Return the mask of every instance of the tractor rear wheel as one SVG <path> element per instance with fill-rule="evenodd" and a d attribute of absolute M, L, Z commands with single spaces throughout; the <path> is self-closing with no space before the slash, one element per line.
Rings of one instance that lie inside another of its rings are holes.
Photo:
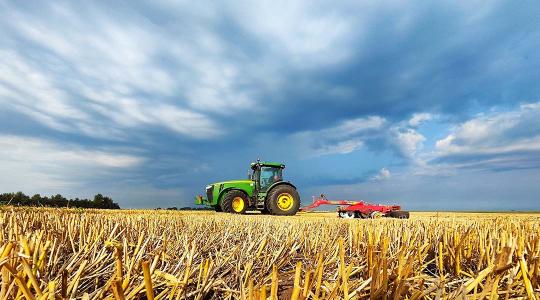
<path fill-rule="evenodd" d="M 393 211 L 391 212 L 390 213 L 390 217 L 394 218 L 405 219 L 409 219 L 410 215 L 411 214 L 407 211 Z"/>
<path fill-rule="evenodd" d="M 231 213 L 244 214 L 248 206 L 248 200 L 246 196 L 243 192 L 236 190 L 231 190 L 226 193 L 223 198 L 221 202 L 221 209 L 225 212 Z"/>
<path fill-rule="evenodd" d="M 300 197 L 296 189 L 289 185 L 282 184 L 275 187 L 268 193 L 266 206 L 269 212 L 274 215 L 295 215 L 299 209 L 300 205 Z"/>
<path fill-rule="evenodd" d="M 223 212 L 223 211 L 220 205 L 217 205 L 213 207 L 216 212 Z"/>

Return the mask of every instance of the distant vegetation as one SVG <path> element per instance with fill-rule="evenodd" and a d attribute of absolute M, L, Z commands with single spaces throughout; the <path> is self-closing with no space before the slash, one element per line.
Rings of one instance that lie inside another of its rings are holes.
<path fill-rule="evenodd" d="M 196 207 L 198 208 L 190 207 L 180 207 L 182 208 L 174 207 L 165 208 L 157 207 L 159 208 L 155 208 L 155 210 L 179 210 L 184 211 L 188 210 L 205 211 L 213 211 L 214 209 L 210 207 Z"/>
<path fill-rule="evenodd" d="M 106 209 L 120 209 L 120 206 L 109 197 L 99 194 L 95 195 L 93 200 L 87 199 L 81 199 L 77 198 L 73 199 L 68 199 L 59 194 L 49 197 L 45 196 L 43 197 L 39 194 L 35 194 L 34 196 L 30 197 L 21 192 L 15 193 L 6 193 L 0 194 L 0 205 L 29 206 L 61 207 L 89 208 Z"/>

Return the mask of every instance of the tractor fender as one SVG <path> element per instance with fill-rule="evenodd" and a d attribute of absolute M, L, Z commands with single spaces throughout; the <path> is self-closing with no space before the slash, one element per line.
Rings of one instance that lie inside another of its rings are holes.
<path fill-rule="evenodd" d="M 221 201 L 224 195 L 228 192 L 232 190 L 236 190 L 241 192 L 245 194 L 246 198 L 251 202 L 251 198 L 245 190 L 238 188 L 224 188 L 220 193 L 218 197 L 218 204 L 222 202 Z M 250 202 L 250 207 L 251 205 L 251 203 Z"/>
<path fill-rule="evenodd" d="M 274 187 L 281 185 L 288 185 L 292 187 L 296 190 L 297 190 L 296 186 L 291 183 L 287 181 L 279 181 L 274 183 L 265 191 L 267 191 L 267 195 Z"/>

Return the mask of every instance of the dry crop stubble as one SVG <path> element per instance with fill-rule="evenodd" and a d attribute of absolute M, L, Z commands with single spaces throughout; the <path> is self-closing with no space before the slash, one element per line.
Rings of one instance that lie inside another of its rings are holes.
<path fill-rule="evenodd" d="M 3 207 L 0 211 L 0 262 L 2 280 L 0 298 L 53 299 L 72 298 L 95 299 L 184 299 L 232 298 L 265 299 L 271 298 L 314 299 L 404 299 L 467 298 L 476 299 L 521 298 L 538 299 L 540 292 L 540 220 L 537 214 L 499 214 L 417 213 L 410 219 L 348 220 L 338 219 L 334 214 L 308 213 L 290 217 L 278 217 L 262 215 L 234 215 L 221 213 L 132 210 L 117 211 Z"/>

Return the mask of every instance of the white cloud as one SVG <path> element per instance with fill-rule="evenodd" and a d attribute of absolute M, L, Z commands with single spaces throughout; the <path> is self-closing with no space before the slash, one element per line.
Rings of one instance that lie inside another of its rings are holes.
<path fill-rule="evenodd" d="M 251 2 L 236 6 L 233 12 L 244 28 L 262 40 L 266 41 L 269 49 L 284 60 L 299 68 L 312 68 L 318 66 L 339 63 L 351 55 L 351 49 L 347 45 L 352 35 L 360 36 L 364 29 L 358 22 L 361 18 L 345 16 L 336 6 L 326 6 L 316 5 L 311 1 L 258 1 L 255 5 Z"/>
<path fill-rule="evenodd" d="M 519 106 L 517 110 L 502 112 L 497 112 L 475 118 L 459 125 L 446 137 L 436 142 L 436 147 L 438 154 L 442 156 L 450 154 L 497 153 L 509 152 L 522 150 L 526 151 L 535 150 L 539 150 L 540 128 L 538 121 L 540 118 L 540 103 Z"/>
<path fill-rule="evenodd" d="M 374 140 L 378 143 L 385 141 L 393 146 L 394 151 L 411 162 L 418 164 L 422 163 L 418 155 L 422 154 L 423 144 L 427 138 L 414 129 L 409 126 L 409 121 L 403 122 L 399 122 L 393 125 L 388 123 L 384 118 L 377 116 L 373 116 L 365 118 L 358 118 L 346 120 L 334 126 L 315 131 L 304 131 L 291 135 L 290 138 L 295 144 L 300 145 L 300 152 L 303 156 L 307 154 L 310 156 L 319 156 L 331 154 L 347 154 L 362 148 L 366 143 Z M 419 124 L 425 120 L 431 119 L 431 115 L 425 115 L 416 117 L 414 124 Z"/>
<path fill-rule="evenodd" d="M 312 150 L 311 156 L 319 156 L 333 154 L 345 154 L 350 153 L 361 148 L 364 144 L 361 139 L 357 138 L 338 142 L 334 144 L 322 145 L 316 149 Z"/>
<path fill-rule="evenodd" d="M 75 107 L 69 100 L 60 88 L 56 87 L 47 74 L 43 71 L 29 64 L 18 54 L 14 51 L 0 49 L 0 56 L 2 59 L 0 62 L 0 85 L 3 86 L 4 94 L 0 101 L 7 105 L 15 106 L 19 109 L 25 111 L 32 111 L 36 113 L 48 115 L 54 117 L 60 117 L 74 119 L 82 119 L 87 117 L 85 113 Z M 12 101 L 6 101 L 8 97 Z"/>
<path fill-rule="evenodd" d="M 161 124 L 183 134 L 191 136 L 195 138 L 206 138 L 213 137 L 221 133 L 221 132 L 212 121 L 206 116 L 192 111 L 180 109 L 170 105 L 159 105 L 156 109 L 151 112 L 155 120 L 159 120 Z"/>
<path fill-rule="evenodd" d="M 15 52 L 0 49 L 0 55 L 7 59 L 0 61 L 0 85 L 3 95 L 0 100 L 4 107 L 22 113 L 51 128 L 64 132 L 72 132 L 94 137 L 113 139 L 125 139 L 127 135 L 124 131 L 131 127 L 152 125 L 169 128 L 181 134 L 198 138 L 207 138 L 215 136 L 221 132 L 217 125 L 205 115 L 192 110 L 180 108 L 171 104 L 155 104 L 150 101 L 131 96 L 124 96 L 106 87 L 99 91 L 77 81 L 78 92 L 91 102 L 86 102 L 82 99 L 74 99 L 74 95 L 58 86 L 55 76 L 45 75 L 41 69 L 27 62 Z M 88 113 L 88 107 L 108 118 L 104 120 Z"/>
<path fill-rule="evenodd" d="M 222 108 L 227 107 L 233 110 L 239 107 L 249 108 L 251 101 L 248 94 L 235 91 L 232 83 L 238 81 L 241 72 L 234 70 L 235 66 L 227 61 L 218 61 L 220 53 L 207 55 L 219 48 L 220 41 L 212 36 L 210 29 L 202 29 L 201 44 L 189 41 L 197 37 L 157 30 L 156 26 L 135 14 L 126 16 L 121 22 L 107 11 L 92 8 L 82 17 L 72 5 L 51 5 L 42 9 L 49 12 L 45 17 L 36 18 L 30 13 L 15 9 L 4 22 L 14 35 L 32 43 L 32 49 L 40 51 L 39 58 L 20 51 L 7 50 L 0 43 L 0 92 L 2 96 L 0 100 L 5 109 L 22 113 L 55 130 L 78 133 L 93 137 L 113 139 L 127 139 L 129 129 L 139 126 L 160 126 L 169 128 L 180 134 L 198 138 L 210 138 L 226 129 L 217 125 L 205 112 L 230 112 Z M 191 45 L 182 53 L 175 53 L 176 45 Z M 165 58 L 169 61 L 169 66 L 159 60 Z M 171 46 L 170 41 L 177 40 L 181 41 Z"/>
<path fill-rule="evenodd" d="M 517 168 L 540 167 L 540 119 L 540 102 L 531 104 L 523 105 L 514 110 L 501 112 L 494 112 L 476 117 L 457 126 L 444 138 L 437 141 L 435 145 L 435 151 L 432 155 L 431 161 L 442 161 L 450 164 L 454 167 L 493 168 Z"/>
<path fill-rule="evenodd" d="M 336 127 L 328 129 L 327 133 L 342 134 L 352 134 L 371 129 L 378 129 L 382 127 L 385 123 L 385 119 L 381 117 L 377 116 L 372 116 L 365 118 L 355 118 L 357 119 L 346 120 Z"/>
<path fill-rule="evenodd" d="M 391 176 L 391 172 L 386 168 L 384 167 L 378 171 L 380 172 L 371 179 L 375 180 L 385 180 L 390 178 Z"/>
<path fill-rule="evenodd" d="M 27 15 L 16 11 L 11 15 L 9 26 L 13 27 L 19 34 L 32 41 L 37 45 L 53 52 L 77 72 L 79 76 L 84 76 L 95 81 L 106 83 L 113 88 L 126 91 L 134 89 L 155 93 L 167 94 L 171 91 L 172 79 L 168 74 L 154 64 L 153 58 L 157 50 L 156 37 L 145 29 L 133 24 L 133 18 L 129 18 L 126 22 L 120 23 L 103 13 L 92 13 L 82 16 L 67 7 L 61 7 L 57 5 L 51 9 L 51 15 L 57 18 L 31 18 Z M 60 22 L 67 22 L 71 26 L 62 26 Z M 93 26 L 90 33 L 88 27 L 91 22 Z"/>
<path fill-rule="evenodd" d="M 359 149 L 364 145 L 364 140 L 370 136 L 374 132 L 379 132 L 386 122 L 386 120 L 378 116 L 372 116 L 365 118 L 357 118 L 344 121 L 335 126 L 315 131 L 305 131 L 293 134 L 288 138 L 301 147 L 299 151 L 302 155 L 311 157 L 332 154 L 346 154 Z"/>
<path fill-rule="evenodd" d="M 417 127 L 423 123 L 429 121 L 433 119 L 434 117 L 432 114 L 428 113 L 416 113 L 409 119 L 408 123 L 410 126 Z"/>
<path fill-rule="evenodd" d="M 138 156 L 123 153 L 119 150 L 109 149 L 89 150 L 79 146 L 74 146 L 64 143 L 60 144 L 41 139 L 10 135 L 0 135 L 0 190 L 9 191 L 50 191 L 77 186 L 84 182 L 118 170 L 133 168 L 143 163 L 144 159 Z"/>
<path fill-rule="evenodd" d="M 426 138 L 415 130 L 410 128 L 403 129 L 398 127 L 392 128 L 393 136 L 393 141 L 396 145 L 398 149 L 403 156 L 408 158 L 413 159 L 418 152 L 418 151 L 422 149 L 422 145 Z"/>
<path fill-rule="evenodd" d="M 0 135 L 0 146 L 1 156 L 3 160 L 17 161 L 21 162 L 38 164 L 43 163 L 53 163 L 61 160 L 63 165 L 84 165 L 101 167 L 122 168 L 127 168 L 135 166 L 142 162 L 142 158 L 136 156 L 124 154 L 119 154 L 104 150 L 87 150 L 79 146 L 75 147 L 71 147 L 65 144 L 59 144 L 49 141 L 40 139 L 10 135 Z"/>

